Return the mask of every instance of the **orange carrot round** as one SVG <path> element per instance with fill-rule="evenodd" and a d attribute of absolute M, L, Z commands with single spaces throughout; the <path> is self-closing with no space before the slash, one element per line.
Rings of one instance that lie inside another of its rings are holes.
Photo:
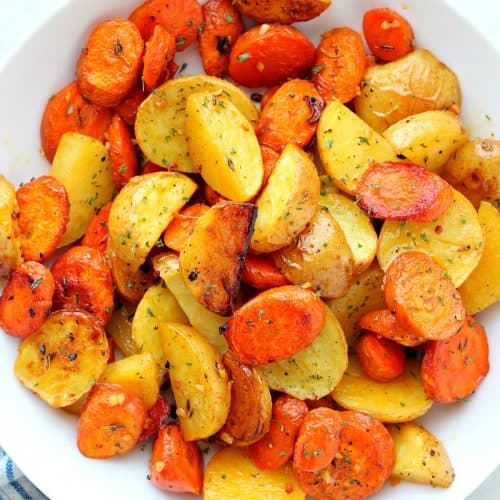
<path fill-rule="evenodd" d="M 264 168 L 263 183 L 263 187 L 267 182 L 267 181 L 275 166 L 280 156 L 280 154 L 273 149 L 269 147 L 261 145 L 261 152 Z"/>
<path fill-rule="evenodd" d="M 164 81 L 167 74 L 168 66 L 173 60 L 176 50 L 176 42 L 175 37 L 160 25 L 156 25 L 151 36 L 145 45 L 143 75 L 143 80 L 146 90 L 151 91 Z"/>
<path fill-rule="evenodd" d="M 275 85 L 277 86 L 270 87 L 265 91 L 260 100 L 260 106 L 261 110 L 264 108 L 276 92 L 280 87 L 279 85 Z"/>
<path fill-rule="evenodd" d="M 263 255 L 257 256 L 251 255 L 247 255 L 245 261 L 241 281 L 259 290 L 264 290 L 289 284 L 288 280 L 283 276 L 281 272 L 274 264 L 271 259 Z"/>
<path fill-rule="evenodd" d="M 135 118 L 139 107 L 141 103 L 145 100 L 148 94 L 143 87 L 141 83 L 135 85 L 131 92 L 115 107 L 115 110 L 125 122 L 128 126 L 133 126 L 135 122 Z"/>
<path fill-rule="evenodd" d="M 180 252 L 186 241 L 190 235 L 199 217 L 209 209 L 208 206 L 200 203 L 196 203 L 185 208 L 170 222 L 165 231 L 163 237 L 164 244 L 168 247 L 178 252 Z"/>
<path fill-rule="evenodd" d="M 81 243 L 82 245 L 96 248 L 104 254 L 106 250 L 109 234 L 108 223 L 109 215 L 112 203 L 110 202 L 102 207 L 92 220 L 87 229 Z"/>
<path fill-rule="evenodd" d="M 143 430 L 139 439 L 139 441 L 145 441 L 156 437 L 163 426 L 167 424 L 167 421 L 170 414 L 170 406 L 166 397 L 160 394 L 156 402 L 148 411 Z"/>

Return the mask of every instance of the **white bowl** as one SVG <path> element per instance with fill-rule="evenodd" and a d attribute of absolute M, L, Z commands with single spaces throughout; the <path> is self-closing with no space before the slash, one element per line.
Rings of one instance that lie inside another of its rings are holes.
<path fill-rule="evenodd" d="M 0 443 L 32 481 L 52 500 L 71 498 L 164 499 L 170 495 L 153 487 L 148 480 L 149 447 L 117 459 L 97 461 L 84 458 L 76 448 L 76 418 L 50 408 L 23 387 L 14 377 L 12 369 L 18 341 L 2 334 L 0 338 L 0 396 L 3 401 L 0 412 Z M 2 68 L 0 82 L 0 170 L 15 184 L 48 171 L 48 164 L 40 155 L 39 127 L 41 115 L 48 97 L 74 78 L 76 60 L 90 30 L 98 21 L 114 16 L 127 16 L 139 0 L 70 0 L 33 33 Z M 497 94 L 500 77 L 500 56 L 473 27 L 442 0 L 421 0 L 413 2 L 403 12 L 401 2 L 393 0 L 334 0 L 334 5 L 315 21 L 299 26 L 316 43 L 320 34 L 334 26 L 347 25 L 361 30 L 362 12 L 376 6 L 388 6 L 400 11 L 413 24 L 418 45 L 430 49 L 459 75 L 463 91 L 463 118 L 468 125 L 471 137 L 485 137 L 499 129 L 495 117 L 500 116 L 500 98 Z M 435 405 L 421 422 L 444 441 L 456 473 L 455 483 L 446 490 L 406 483 L 394 487 L 386 486 L 376 497 L 383 499 L 460 499 L 472 492 L 500 462 L 500 433 L 497 428 L 500 403 L 496 381 L 500 379 L 500 308 L 498 304 L 479 316 L 489 334 L 491 370 L 489 375 L 469 402 L 448 406 Z M 176 56 L 177 63 L 190 62 L 186 73 L 195 73 L 201 70 L 195 47 Z"/>

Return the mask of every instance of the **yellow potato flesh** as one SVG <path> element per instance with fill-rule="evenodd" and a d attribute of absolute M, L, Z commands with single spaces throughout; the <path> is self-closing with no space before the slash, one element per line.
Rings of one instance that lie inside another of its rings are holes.
<path fill-rule="evenodd" d="M 132 321 L 134 314 L 134 308 L 121 302 L 115 302 L 115 307 L 111 317 L 105 328 L 107 333 L 113 340 L 115 344 L 125 356 L 129 356 L 140 353 L 132 337 Z"/>

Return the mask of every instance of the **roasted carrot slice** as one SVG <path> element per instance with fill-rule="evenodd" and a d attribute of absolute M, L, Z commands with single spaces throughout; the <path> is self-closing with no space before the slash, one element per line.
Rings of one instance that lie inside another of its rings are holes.
<path fill-rule="evenodd" d="M 180 253 L 199 217 L 209 209 L 208 206 L 200 203 L 196 203 L 185 208 L 174 218 L 165 231 L 163 237 L 164 244 L 168 247 Z"/>
<path fill-rule="evenodd" d="M 208 204 L 208 205 L 212 206 L 220 202 L 227 201 L 229 201 L 228 200 L 218 193 L 212 188 L 208 185 L 205 185 L 203 190 L 203 194 L 205 199 Z"/>
<path fill-rule="evenodd" d="M 138 79 L 142 66 L 144 43 L 136 26 L 130 20 L 115 18 L 101 22 L 96 26 L 90 35 L 78 61 L 77 68 L 77 79 L 79 88 L 83 96 L 93 103 L 107 107 L 117 106 L 132 90 Z"/>
<path fill-rule="evenodd" d="M 173 35 L 160 25 L 156 25 L 150 38 L 145 45 L 143 75 L 143 80 L 146 90 L 151 91 L 164 81 L 170 62 L 172 62 L 176 51 L 176 41 Z"/>
<path fill-rule="evenodd" d="M 50 271 L 38 262 L 27 261 L 18 265 L 12 272 L 0 298 L 0 326 L 10 335 L 23 338 L 35 332 L 40 328 L 51 309 L 55 287 L 54 279 Z"/>
<path fill-rule="evenodd" d="M 388 220 L 411 220 L 421 222 L 428 222 L 438 217 L 444 213 L 453 201 L 453 191 L 450 185 L 438 175 L 433 173 L 418 165 L 412 163 L 398 162 L 383 162 L 381 163 L 373 163 L 362 176 L 358 183 L 356 192 L 359 204 L 370 216 Z"/>
<path fill-rule="evenodd" d="M 369 10 L 364 14 L 363 21 L 363 32 L 368 45 L 372 53 L 377 57 L 383 61 L 393 61 L 400 58 L 414 50 L 415 42 L 413 31 L 411 26 L 408 21 L 399 14 L 391 9 L 387 8 L 378 8 Z"/>
<path fill-rule="evenodd" d="M 389 309 L 395 313 L 397 319 L 405 327 L 413 331 L 417 336 L 430 340 L 442 340 L 456 333 L 462 325 L 465 317 L 465 310 L 459 294 L 447 274 L 432 257 L 424 253 L 415 251 L 409 251 L 398 256 L 390 265 L 386 272 L 385 281 L 385 296 Z"/>
<path fill-rule="evenodd" d="M 167 424 L 168 417 L 170 416 L 170 406 L 168 401 L 164 395 L 160 395 L 154 405 L 148 410 L 143 430 L 139 439 L 139 441 L 145 441 L 156 437 L 163 426 Z"/>
<path fill-rule="evenodd" d="M 259 290 L 264 290 L 289 284 L 288 280 L 284 277 L 278 268 L 274 264 L 271 259 L 263 255 L 259 256 L 247 255 L 244 266 L 242 276 L 242 281 L 247 284 Z"/>
<path fill-rule="evenodd" d="M 69 249 L 57 259 L 52 268 L 52 272 L 56 283 L 56 289 L 54 297 L 54 306 L 59 309 L 81 309 L 94 315 L 104 326 L 111 316 L 113 309 L 113 284 L 111 271 L 107 262 L 99 250 L 95 248 L 86 246 L 76 246 Z"/>
<path fill-rule="evenodd" d="M 319 297 L 311 290 L 289 285 L 268 290 L 261 293 L 249 301 L 236 311 L 233 316 L 222 329 L 231 350 L 237 359 L 243 363 L 251 365 L 262 365 L 289 358 L 308 345 L 313 341 L 322 329 L 325 318 L 325 306 Z"/>
<path fill-rule="evenodd" d="M 358 32 L 346 27 L 334 29 L 322 35 L 320 43 L 317 48 L 312 71 L 312 80 L 325 101 L 329 102 L 334 98 L 346 103 L 355 97 L 359 91 L 360 86 L 365 70 L 365 53 L 362 39 Z"/>
<path fill-rule="evenodd" d="M 269 147 L 261 145 L 261 151 L 264 168 L 263 183 L 263 187 L 267 182 L 267 181 L 273 170 L 280 156 L 280 154 L 273 149 Z"/>
<path fill-rule="evenodd" d="M 229 68 L 229 73 L 235 81 L 250 88 L 263 87 L 268 87 L 280 84 L 289 78 L 299 78 L 304 77 L 313 64 L 314 56 L 314 47 L 307 37 L 295 28 L 288 26 L 263 24 L 252 28 L 239 37 L 231 50 Z"/>
<path fill-rule="evenodd" d="M 264 108 L 276 92 L 280 87 L 279 85 L 275 85 L 277 86 L 270 87 L 266 90 L 260 99 L 260 106 L 261 110 Z"/>
<path fill-rule="evenodd" d="M 170 424 L 161 429 L 153 447 L 150 465 L 150 476 L 152 484 L 163 490 L 167 490 L 171 492 L 201 494 L 203 474 L 203 461 L 201 452 L 196 442 L 188 442 L 183 439 L 179 425 L 175 424 Z"/>
<path fill-rule="evenodd" d="M 138 397 L 123 390 L 122 386 L 106 383 L 96 383 L 89 394 L 88 399 L 83 409 L 78 423 L 77 444 L 81 454 L 91 458 L 107 458 L 117 455 L 126 453 L 132 450 L 138 441 L 143 428 L 146 417 L 146 411 L 143 401 Z"/>
<path fill-rule="evenodd" d="M 273 405 L 271 422 L 269 431 L 257 442 L 247 447 L 250 457 L 257 467 L 261 469 L 275 469 L 279 468 L 289 461 L 293 455 L 295 442 L 303 421 L 309 410 L 306 404 L 300 400 L 288 395 L 282 395 L 276 399 Z"/>
<path fill-rule="evenodd" d="M 302 148 L 307 147 L 314 136 L 324 103 L 322 98 L 312 82 L 298 79 L 294 79 L 283 84 L 274 94 L 263 108 L 255 130 L 261 146 L 267 146 L 278 152 L 282 151 L 287 144 L 292 143 Z"/>
<path fill-rule="evenodd" d="M 21 234 L 21 246 L 24 260 L 44 261 L 54 254 L 65 232 L 69 218 L 70 208 L 69 199 L 64 186 L 54 178 L 49 176 L 41 176 L 22 186 L 16 191 L 16 196 L 19 207 L 19 216 L 18 221 Z"/>
<path fill-rule="evenodd" d="M 425 347 L 425 352 L 422 363 L 422 380 L 425 392 L 432 400 L 442 403 L 450 403 L 463 400 L 472 394 L 489 371 L 489 355 L 488 340 L 483 327 L 473 316 L 467 316 L 462 328 L 455 334 L 444 340 L 428 342 Z"/>
<path fill-rule="evenodd" d="M 96 248 L 104 254 L 106 250 L 109 235 L 108 222 L 109 214 L 112 203 L 110 202 L 102 207 L 92 220 L 87 229 L 81 243 L 82 245 Z"/>
<path fill-rule="evenodd" d="M 333 461 L 326 468 L 311 472 L 304 471 L 294 463 L 294 470 L 297 480 L 304 491 L 309 495 L 316 498 L 343 499 L 353 499 L 360 500 L 377 492 L 390 475 L 395 459 L 395 454 L 393 441 L 389 433 L 382 423 L 366 415 L 351 411 L 343 411 L 339 412 L 340 429 L 340 445 Z"/>
<path fill-rule="evenodd" d="M 127 125 L 132 126 L 134 125 L 137 112 L 140 105 L 146 98 L 148 94 L 143 87 L 142 82 L 140 84 L 136 84 L 132 90 L 115 108 L 115 110 L 125 122 Z"/>

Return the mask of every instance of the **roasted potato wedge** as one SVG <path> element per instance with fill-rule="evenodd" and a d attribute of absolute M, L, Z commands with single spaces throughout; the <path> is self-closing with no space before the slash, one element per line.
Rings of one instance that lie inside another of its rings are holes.
<path fill-rule="evenodd" d="M 183 246 L 179 258 L 180 268 L 184 282 L 191 293 L 201 304 L 214 313 L 229 316 L 233 311 L 239 291 L 244 262 L 252 236 L 256 213 L 256 206 L 250 203 L 222 202 L 212 207 L 200 216 L 193 230 Z"/>
<path fill-rule="evenodd" d="M 105 332 L 97 321 L 90 314 L 80 311 L 56 311 L 48 316 L 40 330 L 24 339 L 20 344 L 14 367 L 15 374 L 20 381 L 49 405 L 57 408 L 70 405 L 82 397 L 101 376 L 104 371 L 109 355 L 109 348 Z"/>
<path fill-rule="evenodd" d="M 255 197 L 260 190 L 263 180 L 264 168 L 259 144 L 252 125 L 236 105 L 231 102 L 224 93 L 215 94 L 208 92 L 191 94 L 186 101 L 186 139 L 188 143 L 190 157 L 199 172 L 207 184 L 225 198 L 236 201 L 243 202 L 250 200 Z"/>
<path fill-rule="evenodd" d="M 259 23 L 272 23 L 289 24 L 311 20 L 319 15 L 330 6 L 332 0 L 283 0 L 279 1 L 275 0 L 238 0 L 235 4 L 239 11 L 245 16 Z"/>
<path fill-rule="evenodd" d="M 265 253 L 274 251 L 284 247 L 291 243 L 296 236 L 302 232 L 315 213 L 320 193 L 320 182 L 315 166 L 307 154 L 295 145 L 290 144 L 285 147 L 256 203 L 258 209 L 253 238 L 251 244 L 252 250 L 259 253 Z"/>
<path fill-rule="evenodd" d="M 443 444 L 432 434 L 422 427 L 412 422 L 397 424 L 387 426 L 393 440 L 396 454 L 395 462 L 391 475 L 392 479 L 402 480 L 446 488 L 450 486 L 454 479 L 455 475 L 453 468 Z"/>
<path fill-rule="evenodd" d="M 348 289 L 354 273 L 354 260 L 349 246 L 340 225 L 328 211 L 318 206 L 315 214 L 304 230 L 291 245 L 280 250 L 273 254 L 273 261 L 283 274 L 290 282 L 298 284 L 310 283 L 311 287 L 324 297 L 329 298 L 340 297 L 344 295 Z"/>
<path fill-rule="evenodd" d="M 481 202 L 478 213 L 480 223 L 484 233 L 485 239 L 483 254 L 478 264 L 462 285 L 458 289 L 466 310 L 467 314 L 475 314 L 483 310 L 500 299 L 500 213 L 490 204 L 486 202 Z"/>
<path fill-rule="evenodd" d="M 392 161 L 397 161 L 396 155 L 388 141 L 376 132 L 348 108 L 339 101 L 333 100 L 322 112 L 317 131 L 317 146 L 321 163 L 323 167 L 337 188 L 349 194 L 354 195 L 358 181 L 371 162 Z"/>
<path fill-rule="evenodd" d="M 326 309 L 325 323 L 320 333 L 310 345 L 300 351 L 294 356 L 286 360 L 258 367 L 259 372 L 272 389 L 281 391 L 300 399 L 319 399 L 329 394 L 341 379 L 347 367 L 347 346 L 342 329 L 336 317 L 330 310 Z"/>
<path fill-rule="evenodd" d="M 252 124 L 256 123 L 258 116 L 258 111 L 246 94 L 233 84 L 225 80 L 205 75 L 197 75 L 172 79 L 155 89 L 141 105 L 137 113 L 135 124 L 135 132 L 138 143 L 146 158 L 156 164 L 166 167 L 173 166 L 180 171 L 192 173 L 198 171 L 190 158 L 186 136 L 186 101 L 191 94 L 199 92 L 221 93 L 231 101 Z"/>
<path fill-rule="evenodd" d="M 489 139 L 479 139 L 467 142 L 455 152 L 444 166 L 441 173 L 442 177 L 449 182 L 452 186 L 463 194 L 478 208 L 481 201 L 489 201 L 498 208 L 500 204 L 500 141 Z"/>
<path fill-rule="evenodd" d="M 454 191 L 454 198 L 452 204 L 442 216 L 428 223 L 422 223 L 410 221 L 397 222 L 393 221 L 386 221 L 383 225 L 379 236 L 378 261 L 384 272 L 394 258 L 405 251 L 417 250 L 430 254 L 444 269 L 457 287 L 463 283 L 480 261 L 483 250 L 483 235 L 477 212 L 469 201 L 459 191 Z"/>
<path fill-rule="evenodd" d="M 349 364 L 343 377 L 332 393 L 333 400 L 345 409 L 352 410 L 367 414 L 383 422 L 397 423 L 410 421 L 419 417 L 428 411 L 432 405 L 432 401 L 426 395 L 422 386 L 419 361 L 407 358 L 403 374 L 393 381 L 384 383 L 374 381 L 364 373 L 356 356 L 352 354 L 349 358 Z"/>
<path fill-rule="evenodd" d="M 402 155 L 407 159 L 426 168 L 431 171 L 438 173 L 451 155 L 463 144 L 468 140 L 463 123 L 456 114 L 448 111 L 432 110 L 407 117 L 391 125 L 383 134 L 398 155 Z"/>
<path fill-rule="evenodd" d="M 272 401 L 269 387 L 254 367 L 247 366 L 238 361 L 230 351 L 223 356 L 222 360 L 231 381 L 231 404 L 227 420 L 218 434 L 218 438 L 229 445 L 238 446 L 247 446 L 261 439 L 268 432 L 271 419 Z"/>
<path fill-rule="evenodd" d="M 115 302 L 115 306 L 111 317 L 105 327 L 107 333 L 113 340 L 116 346 L 118 347 L 125 357 L 140 353 L 132 337 L 132 320 L 135 312 L 135 308 L 119 300 Z"/>
<path fill-rule="evenodd" d="M 229 412 L 231 399 L 231 386 L 220 356 L 204 337 L 191 327 L 177 323 L 160 323 L 160 331 L 165 355 L 168 361 L 168 369 L 173 392 L 177 408 L 177 412 L 183 437 L 188 441 L 192 441 L 209 437 L 219 431 L 226 421 Z"/>
<path fill-rule="evenodd" d="M 64 185 L 70 202 L 70 218 L 59 246 L 64 246 L 74 242 L 83 235 L 92 219 L 99 210 L 112 199 L 114 188 L 108 151 L 100 141 L 88 136 L 72 132 L 68 132 L 62 136 L 50 169 L 50 175 L 55 178 Z"/>
<path fill-rule="evenodd" d="M 435 57 L 430 51 L 423 49 L 418 49 L 397 60 L 383 65 L 376 65 L 368 68 L 364 77 L 360 95 L 354 101 L 356 113 L 373 129 L 381 133 L 391 125 L 406 117 L 430 110 L 440 110 L 461 107 L 461 93 L 458 79 L 454 72 Z"/>
<path fill-rule="evenodd" d="M 204 474 L 203 496 L 204 500 L 241 499 L 243 492 L 245 500 L 261 500 L 265 499 L 280 500 L 305 500 L 305 493 L 300 489 L 290 463 L 278 469 L 270 470 L 259 469 L 248 456 L 245 450 L 237 448 L 223 448 L 216 453 L 206 466 Z"/>

